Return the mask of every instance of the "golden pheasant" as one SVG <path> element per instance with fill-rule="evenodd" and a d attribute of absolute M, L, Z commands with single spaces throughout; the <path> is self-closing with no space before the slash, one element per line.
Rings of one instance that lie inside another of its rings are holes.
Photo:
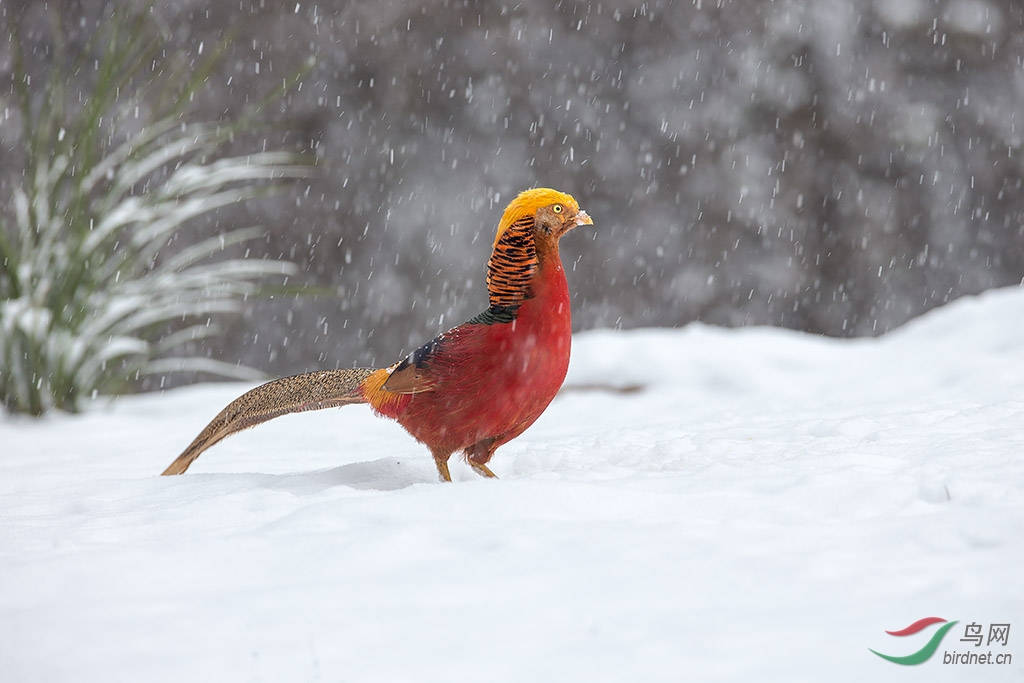
<path fill-rule="evenodd" d="M 570 355 L 571 329 L 569 292 L 559 253 L 559 239 L 573 227 L 594 224 L 571 195 L 545 188 L 523 191 L 507 207 L 499 223 L 487 269 L 489 308 L 466 322 L 434 338 L 401 361 L 387 368 L 361 368 L 314 372 L 271 381 L 253 389 L 229 404 L 162 474 L 182 474 L 200 454 L 223 438 L 283 414 L 367 402 L 378 415 L 394 419 L 431 451 L 441 480 L 451 481 L 447 460 L 460 450 L 471 467 L 482 476 L 494 477 L 488 465 L 496 449 L 522 433 L 539 417 L 557 393 L 566 375 Z"/>

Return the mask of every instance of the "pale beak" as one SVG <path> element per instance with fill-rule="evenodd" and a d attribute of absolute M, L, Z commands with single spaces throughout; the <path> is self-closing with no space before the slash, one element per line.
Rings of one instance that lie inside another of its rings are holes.
<path fill-rule="evenodd" d="M 583 210 L 579 210 L 576 215 L 575 220 L 575 226 L 593 225 L 593 221 L 589 215 Z"/>

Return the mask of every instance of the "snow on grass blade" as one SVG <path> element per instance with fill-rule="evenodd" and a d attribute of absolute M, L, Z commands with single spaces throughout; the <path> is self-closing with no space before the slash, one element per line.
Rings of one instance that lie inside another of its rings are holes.
<path fill-rule="evenodd" d="M 40 88 L 30 89 L 18 37 L 14 36 L 13 84 L 22 120 L 33 124 L 20 131 L 25 167 L 13 181 L 10 201 L 0 211 L 0 403 L 11 411 L 40 414 L 54 408 L 77 411 L 81 399 L 122 389 L 140 376 L 166 372 L 195 371 L 248 380 L 260 377 L 257 371 L 208 359 L 179 355 L 182 348 L 213 333 L 219 316 L 237 313 L 244 298 L 258 295 L 267 278 L 286 278 L 297 271 L 293 264 L 264 260 L 222 259 L 228 249 L 265 235 L 259 227 L 230 229 L 170 252 L 168 244 L 184 224 L 211 211 L 266 194 L 281 180 L 305 177 L 310 171 L 295 155 L 272 151 L 225 157 L 224 149 L 240 125 L 187 123 L 182 109 L 203 79 L 176 79 L 175 70 L 151 68 L 161 30 L 143 13 L 134 17 L 109 16 L 86 53 L 95 78 L 84 104 L 68 99 L 65 85 L 80 71 L 81 63 L 69 63 L 62 51 L 53 59 L 51 75 Z M 149 92 L 170 92 L 169 106 L 156 110 L 136 133 L 119 132 L 118 123 L 132 102 L 147 100 Z M 200 72 L 209 65 L 192 65 L 188 68 Z"/>

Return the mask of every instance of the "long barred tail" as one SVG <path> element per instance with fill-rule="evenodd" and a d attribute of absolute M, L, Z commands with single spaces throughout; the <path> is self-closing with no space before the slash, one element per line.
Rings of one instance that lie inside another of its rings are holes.
<path fill-rule="evenodd" d="M 181 474 L 206 450 L 228 436 L 282 415 L 366 402 L 361 386 L 364 380 L 377 370 L 372 367 L 315 372 L 283 378 L 266 383 L 247 392 L 226 406 L 162 474 L 166 476 Z"/>

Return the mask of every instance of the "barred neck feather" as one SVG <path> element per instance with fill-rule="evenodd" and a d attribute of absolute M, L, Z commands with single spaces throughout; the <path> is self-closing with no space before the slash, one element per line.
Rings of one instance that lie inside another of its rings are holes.
<path fill-rule="evenodd" d="M 515 309 L 525 300 L 532 297 L 531 284 L 539 265 L 539 260 L 533 235 L 534 217 L 526 216 L 513 222 L 500 236 L 496 243 L 488 264 L 487 285 L 491 309 Z"/>

